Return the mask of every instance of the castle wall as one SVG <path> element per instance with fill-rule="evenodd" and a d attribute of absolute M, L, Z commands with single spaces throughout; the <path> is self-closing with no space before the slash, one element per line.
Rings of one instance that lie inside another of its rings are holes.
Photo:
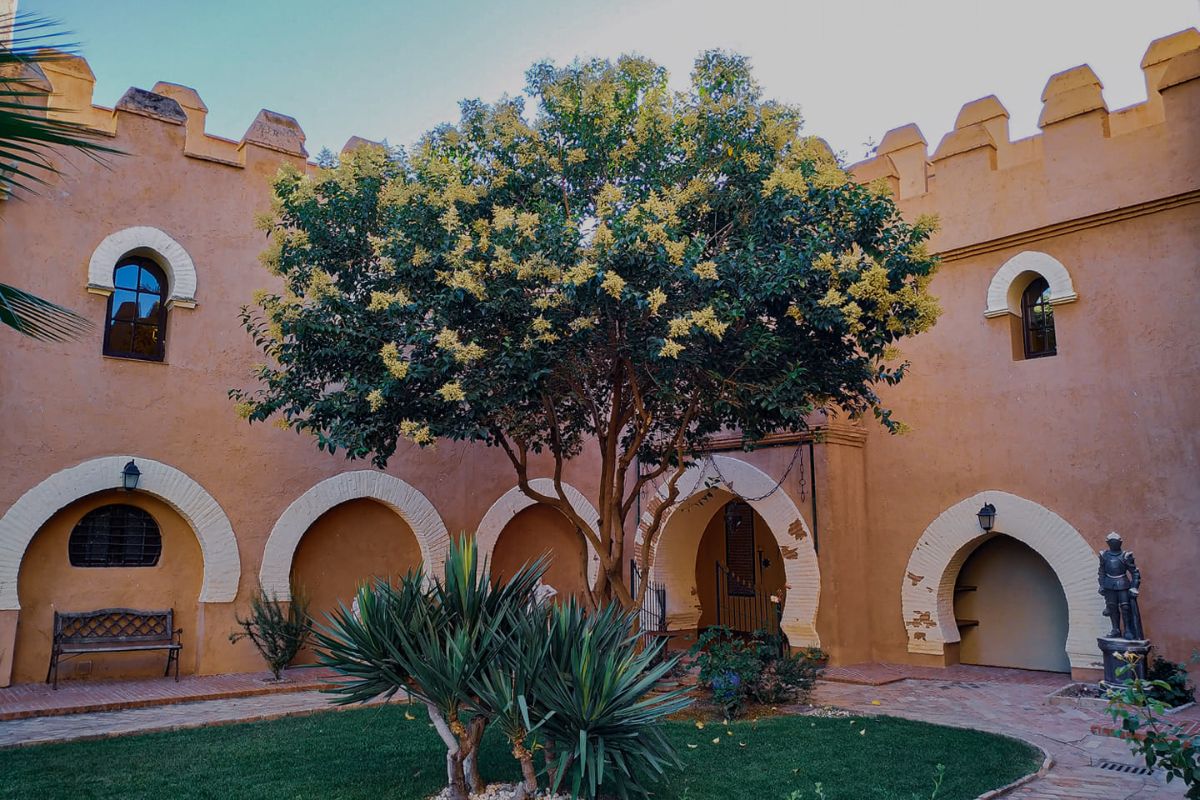
<path fill-rule="evenodd" d="M 956 643 L 928 636 L 939 608 L 906 618 L 904 587 L 935 593 L 940 576 L 908 574 L 922 536 L 947 509 L 981 491 L 1005 492 L 1036 503 L 1094 550 L 1112 528 L 1125 534 L 1147 577 L 1142 605 L 1148 631 L 1166 654 L 1181 660 L 1200 644 L 1200 596 L 1189 590 L 1200 544 L 1188 524 L 1200 511 L 1197 482 L 1200 370 L 1195 302 L 1200 288 L 1200 34 L 1191 31 L 1153 43 L 1143 63 L 1149 99 L 1131 108 L 1109 113 L 1091 71 L 1081 67 L 1051 78 L 1045 93 L 1041 135 L 1010 143 L 1005 110 L 994 97 L 968 104 L 932 155 L 915 125 L 889 132 L 874 158 L 852 167 L 859 180 L 887 182 L 906 218 L 937 212 L 943 224 L 932 245 L 945 261 L 932 286 L 946 312 L 933 330 L 902 345 L 913 366 L 908 378 L 883 396 L 914 432 L 893 438 L 872 423 L 832 425 L 814 448 L 816 485 L 794 441 L 734 456 L 772 476 L 805 523 L 779 536 L 815 536 L 820 578 L 816 633 L 836 664 L 872 659 L 943 664 L 956 658 Z M 234 414 L 227 390 L 252 384 L 250 366 L 262 358 L 238 322 L 239 308 L 274 279 L 257 263 L 265 242 L 252 220 L 270 206 L 270 178 L 282 162 L 306 163 L 303 132 L 292 118 L 263 110 L 238 142 L 205 133 L 206 105 L 192 89 L 165 83 L 129 92 L 113 110 L 91 105 L 93 77 L 85 61 L 73 58 L 46 68 L 55 103 L 129 153 L 101 164 L 74 154 L 38 196 L 1 199 L 0 279 L 77 310 L 97 324 L 88 337 L 60 345 L 6 337 L 0 383 L 0 414 L 8 434 L 0 490 L 0 515 L 50 477 L 91 459 L 120 454 L 163 462 L 189 477 L 220 506 L 237 541 L 237 557 L 207 568 L 233 571 L 237 594 L 200 598 L 184 664 L 204 673 L 262 668 L 250 645 L 226 640 L 257 584 L 268 538 L 289 507 L 324 479 L 369 466 L 318 452 L 309 438 L 265 425 L 248 425 Z M 89 261 L 106 236 L 144 225 L 169 235 L 194 267 L 195 286 L 188 297 L 182 270 L 168 324 L 164 364 L 101 355 L 107 290 L 89 275 Z M 474 530 L 483 516 L 516 482 L 509 462 L 495 450 L 441 441 L 432 452 L 402 446 L 386 470 L 428 501 L 449 534 Z M 1014 360 L 1012 315 L 988 312 L 988 289 L 1008 259 L 1032 250 L 1058 259 L 1074 287 L 1054 299 L 1059 352 L 1052 358 Z M 16 647 L 37 617 L 0 605 L 0 686 L 7 682 Z M 589 498 L 596 498 L 595 455 L 588 452 L 567 467 L 564 479 Z M 0 597 L 6 565 L 15 568 L 26 551 L 0 545 Z M 1052 526 L 1029 536 L 1051 548 L 1061 532 Z M 39 498 L 67 506 L 82 497 Z M 1006 520 L 1006 506 L 998 501 L 998 527 Z M 41 657 L 16 652 L 18 665 Z M 1095 587 L 1073 586 L 1067 600 Z M 352 521 L 369 524 L 375 508 Z M 533 472 L 550 474 L 545 460 Z"/>

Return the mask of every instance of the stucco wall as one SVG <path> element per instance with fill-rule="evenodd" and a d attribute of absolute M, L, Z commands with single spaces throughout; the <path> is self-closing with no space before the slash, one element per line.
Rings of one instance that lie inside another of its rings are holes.
<path fill-rule="evenodd" d="M 511 576 L 530 561 L 546 554 L 551 558 L 543 581 L 556 589 L 561 599 L 573 594 L 580 596 L 584 588 L 585 576 L 582 565 L 583 543 L 566 517 L 554 508 L 542 505 L 533 505 L 517 513 L 503 529 L 491 554 L 491 574 L 497 578 Z"/>

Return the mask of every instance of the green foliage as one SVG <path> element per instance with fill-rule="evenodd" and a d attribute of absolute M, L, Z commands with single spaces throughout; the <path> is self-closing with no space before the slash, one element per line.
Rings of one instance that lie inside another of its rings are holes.
<path fill-rule="evenodd" d="M 15 190 L 32 191 L 60 170 L 50 156 L 55 148 L 69 148 L 92 157 L 120 152 L 104 144 L 100 134 L 72 121 L 47 116 L 44 101 L 47 94 L 28 85 L 45 79 L 38 65 L 67 58 L 64 48 L 48 30 L 52 25 L 47 21 L 27 15 L 0 15 L 0 30 L 12 34 L 11 44 L 0 43 L 0 199 Z M 14 287 L 0 283 L 0 323 L 32 338 L 49 341 L 65 341 L 77 338 L 91 330 L 91 322 L 73 311 Z"/>
<path fill-rule="evenodd" d="M 255 369 L 256 386 L 230 390 L 242 416 L 310 432 L 321 449 L 385 465 L 402 438 L 426 447 L 441 437 L 500 446 L 524 483 L 531 454 L 548 450 L 561 463 L 595 441 L 604 489 L 621 502 L 601 505 L 601 589 L 634 606 L 623 590 L 623 531 L 638 492 L 661 477 L 671 487 L 710 434 L 739 429 L 752 441 L 779 429 L 802 430 L 815 409 L 874 414 L 893 431 L 902 429 L 876 396 L 876 385 L 897 383 L 908 369 L 893 344 L 933 325 L 939 311 L 927 288 L 936 265 L 925 249 L 934 221 L 905 222 L 882 187 L 857 185 L 820 138 L 802 135 L 798 109 L 764 99 L 744 57 L 710 51 L 697 59 L 688 91 L 671 92 L 664 69 L 643 58 L 536 65 L 528 72 L 529 114 L 523 98 L 463 102 L 459 122 L 439 126 L 408 151 L 363 146 L 309 175 L 288 167 L 276 178 L 274 210 L 260 221 L 271 239 L 262 261 L 282 280 L 282 292 L 259 292 L 242 322 L 270 362 Z M 560 492 L 548 498 L 582 531 L 587 527 Z M 646 533 L 657 535 L 660 514 Z M 628 474 L 636 458 L 643 472 Z"/>
<path fill-rule="evenodd" d="M 1200 799 L 1200 735 L 1187 735 L 1181 726 L 1173 724 L 1162 716 L 1166 706 L 1155 695 L 1173 694 L 1177 688 L 1166 680 L 1142 679 L 1133 671 L 1140 656 L 1125 653 L 1126 662 L 1117 669 L 1117 676 L 1128 681 L 1109 691 L 1108 713 L 1120 727 L 1119 736 L 1127 741 L 1133 753 L 1144 758 L 1146 767 L 1164 770 L 1168 783 L 1179 778 L 1187 788 L 1185 797 L 1195 800 Z"/>
<path fill-rule="evenodd" d="M 251 612 L 248 618 L 234 617 L 241 630 L 230 634 L 231 643 L 249 638 L 267 663 L 275 680 L 279 680 L 283 669 L 290 664 L 307 642 L 312 630 L 307 598 L 299 589 L 293 592 L 291 601 L 285 605 L 272 596 L 268 596 L 261 585 L 251 599 Z"/>
<path fill-rule="evenodd" d="M 549 619 L 549 648 L 537 697 L 547 713 L 544 728 L 554 773 L 550 788 L 569 787 L 573 797 L 598 798 L 602 787 L 621 798 L 648 797 L 669 770 L 681 766 L 675 751 L 659 725 L 667 715 L 683 710 L 691 702 L 680 689 L 653 694 L 654 685 L 674 668 L 675 659 L 659 659 L 662 642 L 642 649 L 636 631 L 637 616 L 612 603 L 589 615 L 573 600 L 551 608 Z"/>
<path fill-rule="evenodd" d="M 1151 682 L 1150 697 L 1162 703 L 1167 707 L 1182 706 L 1195 700 L 1195 687 L 1189 683 L 1187 667 L 1183 664 L 1171 661 L 1156 655 L 1148 666 L 1146 673 L 1147 680 Z"/>
<path fill-rule="evenodd" d="M 728 718 L 736 717 L 748 701 L 766 704 L 775 704 L 804 701 L 813 687 L 827 657 L 819 648 L 808 648 L 794 652 L 785 648 L 778 637 L 759 631 L 749 636 L 741 635 L 723 626 L 712 626 L 703 631 L 690 651 L 699 670 L 699 681 L 711 691 L 713 701 L 721 707 Z"/>

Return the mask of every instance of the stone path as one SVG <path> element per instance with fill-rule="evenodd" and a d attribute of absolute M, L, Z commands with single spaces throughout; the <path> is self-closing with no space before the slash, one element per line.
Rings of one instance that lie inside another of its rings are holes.
<path fill-rule="evenodd" d="M 821 681 L 815 693 L 815 703 L 839 706 L 866 714 L 883 714 L 955 726 L 962 726 L 1008 735 L 1036 743 L 1050 754 L 1054 762 L 1049 772 L 1004 796 L 1024 800 L 1164 800 L 1184 797 L 1184 789 L 1178 781 L 1168 786 L 1159 774 L 1145 776 L 1107 771 L 1098 766 L 1104 760 L 1125 764 L 1136 764 L 1125 742 L 1091 733 L 1091 726 L 1109 718 L 1101 712 L 1045 703 L 1046 695 L 1066 682 L 1065 676 L 1042 676 L 1030 672 L 1024 682 L 906 679 L 881 685 L 862 685 Z"/>

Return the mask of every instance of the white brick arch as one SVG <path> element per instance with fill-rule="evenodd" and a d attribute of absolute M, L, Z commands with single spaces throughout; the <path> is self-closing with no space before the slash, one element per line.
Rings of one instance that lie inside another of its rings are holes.
<path fill-rule="evenodd" d="M 1102 666 L 1096 638 L 1105 634 L 1096 581 L 1097 555 L 1074 527 L 1054 512 L 1034 502 L 1003 491 L 983 491 L 961 501 L 942 512 L 924 532 L 910 556 L 901 587 L 903 620 L 907 635 L 909 652 L 942 655 L 946 644 L 961 641 L 954 615 L 954 589 L 961 565 L 986 535 L 979 527 L 977 513 L 987 501 L 997 507 L 993 533 L 1003 533 L 1029 546 L 1051 566 L 1064 590 L 1068 608 L 1067 654 L 1072 668 L 1095 669 Z"/>
<path fill-rule="evenodd" d="M 695 577 L 696 552 L 704 529 L 698 518 L 711 516 L 711 510 L 702 508 L 700 502 L 710 489 L 722 489 L 748 502 L 766 524 L 778 544 L 783 560 L 787 588 L 781 625 L 793 647 L 816 647 L 820 645 L 816 622 L 820 593 L 820 574 L 811 532 L 795 504 L 774 478 L 745 461 L 730 456 L 714 455 L 689 467 L 678 483 L 680 500 L 667 513 L 652 548 L 650 579 L 667 585 L 667 627 L 674 629 L 691 629 L 698 624 L 701 612 Z M 651 522 L 654 510 L 666 495 L 665 486 L 643 514 L 637 535 L 639 552 L 645 530 Z"/>
<path fill-rule="evenodd" d="M 260 582 L 267 594 L 281 600 L 290 600 L 290 575 L 296 548 L 309 527 L 323 514 L 338 505 L 356 499 L 370 499 L 384 504 L 405 520 L 417 538 L 426 572 L 436 574 L 442 570 L 449 546 L 447 529 L 433 504 L 417 489 L 399 478 L 372 470 L 359 470 L 339 474 L 319 482 L 290 504 L 275 524 L 265 546 L 260 572 Z"/>
<path fill-rule="evenodd" d="M 122 469 L 133 458 L 141 472 L 136 491 L 154 496 L 170 505 L 192 528 L 201 546 L 204 572 L 199 601 L 205 603 L 225 603 L 234 601 L 240 577 L 240 563 L 237 541 L 228 518 L 219 504 L 200 484 L 178 469 L 141 456 L 122 455 L 96 458 L 53 474 L 23 494 L 0 519 L 0 610 L 19 610 L 17 583 L 19 568 L 27 546 L 41 527 L 57 512 L 74 501 L 102 491 L 121 488 L 123 480 Z"/>
<path fill-rule="evenodd" d="M 91 255 L 88 268 L 88 290 L 96 294 L 111 295 L 114 290 L 114 269 L 119 261 L 126 256 L 137 255 L 149 257 L 163 268 L 168 280 L 168 306 L 194 307 L 197 282 L 195 267 L 190 255 L 178 242 L 160 229 L 147 226 L 135 226 L 108 235 Z"/>
<path fill-rule="evenodd" d="M 520 486 L 515 486 L 502 495 L 487 511 L 477 527 L 475 538 L 480 560 L 490 559 L 504 528 L 517 514 L 537 503 L 521 491 Z M 577 489 L 569 484 L 563 483 L 564 492 L 573 509 L 588 525 L 593 534 L 599 538 L 599 513 L 587 498 Z M 556 496 L 554 481 L 548 477 L 530 480 L 530 487 L 536 492 L 550 496 Z M 589 540 L 586 548 L 589 554 L 588 567 L 588 584 L 594 584 L 599 572 L 599 558 Z"/>
<path fill-rule="evenodd" d="M 1010 314 L 1021 317 L 1021 295 L 1036 274 L 1048 280 L 1050 292 L 1049 301 L 1051 305 L 1065 304 L 1078 299 L 1069 273 L 1062 263 L 1048 254 L 1035 251 L 1024 251 L 1007 260 L 997 271 L 990 282 L 987 293 L 985 316 L 989 318 Z"/>

